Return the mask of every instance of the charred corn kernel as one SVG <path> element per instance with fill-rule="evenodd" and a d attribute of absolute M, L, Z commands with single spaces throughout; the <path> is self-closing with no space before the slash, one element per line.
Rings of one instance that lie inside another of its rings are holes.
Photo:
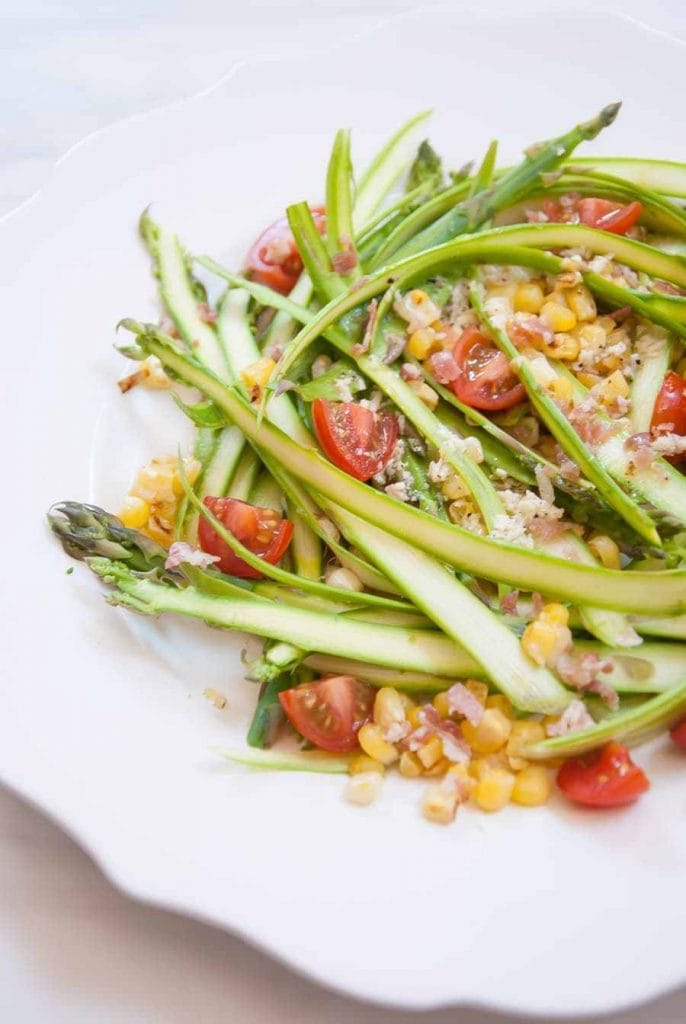
<path fill-rule="evenodd" d="M 630 392 L 628 383 L 622 372 L 617 368 L 603 383 L 600 392 L 600 399 L 604 404 L 609 405 L 613 403 L 617 398 L 627 398 Z"/>
<path fill-rule="evenodd" d="M 424 774 L 427 777 L 436 777 L 445 775 L 450 767 L 451 763 L 446 757 L 441 757 L 436 763 L 429 768 L 425 769 Z"/>
<path fill-rule="evenodd" d="M 513 301 L 515 311 L 536 314 L 540 311 L 544 303 L 545 299 L 543 288 L 536 282 L 526 282 L 518 285 L 515 291 Z"/>
<path fill-rule="evenodd" d="M 423 380 L 408 381 L 409 388 L 414 391 L 417 396 L 429 409 L 433 410 L 438 406 L 439 397 L 436 391 L 432 388 Z"/>
<path fill-rule="evenodd" d="M 441 739 L 437 736 L 433 736 L 420 747 L 416 753 L 424 769 L 429 769 L 439 761 L 443 755 L 443 747 Z"/>
<path fill-rule="evenodd" d="M 457 788 L 453 785 L 440 783 L 428 787 L 423 795 L 421 807 L 423 816 L 430 821 L 441 824 L 448 824 L 454 820 L 459 801 Z"/>
<path fill-rule="evenodd" d="M 391 725 L 405 723 L 406 719 L 405 708 L 398 691 L 391 687 L 383 687 L 377 691 L 374 702 L 373 713 L 374 722 L 385 732 Z"/>
<path fill-rule="evenodd" d="M 538 806 L 546 802 L 551 792 L 551 781 L 547 769 L 539 765 L 531 765 L 519 771 L 515 777 L 511 795 L 512 801 L 517 804 L 530 807 Z"/>
<path fill-rule="evenodd" d="M 123 525 L 132 529 L 139 529 L 147 523 L 150 513 L 150 507 L 147 501 L 134 495 L 127 495 L 118 516 Z"/>
<path fill-rule="evenodd" d="M 434 707 L 443 718 L 447 718 L 451 715 L 450 701 L 446 692 L 440 692 L 435 695 L 432 700 L 432 703 Z"/>
<path fill-rule="evenodd" d="M 398 767 L 400 774 L 407 778 L 415 778 L 422 775 L 423 767 L 416 754 L 412 752 L 406 751 L 401 754 Z"/>
<path fill-rule="evenodd" d="M 481 704 L 485 704 L 489 694 L 488 687 L 486 683 L 476 680 L 469 679 L 465 684 L 466 687 L 469 691 Z"/>
<path fill-rule="evenodd" d="M 507 742 L 512 726 L 512 721 L 497 707 L 486 707 L 478 726 L 466 721 L 461 724 L 462 734 L 476 754 L 489 754 L 500 750 Z"/>
<path fill-rule="evenodd" d="M 500 810 L 509 802 L 515 785 L 515 774 L 503 769 L 493 769 L 484 772 L 478 780 L 473 793 L 473 798 L 480 808 L 486 811 L 493 812 Z"/>
<path fill-rule="evenodd" d="M 469 492 L 467 486 L 461 478 L 455 473 L 451 473 L 441 484 L 441 491 L 444 497 L 450 501 L 455 501 L 466 496 Z"/>
<path fill-rule="evenodd" d="M 430 327 L 425 327 L 414 331 L 410 336 L 405 349 L 417 360 L 424 360 L 433 352 L 438 351 L 441 347 L 440 339 L 437 339 L 436 332 Z"/>
<path fill-rule="evenodd" d="M 416 729 L 422 724 L 421 715 L 421 709 L 419 706 L 415 706 L 406 710 L 406 718 L 412 729 Z"/>
<path fill-rule="evenodd" d="M 554 333 L 571 331 L 576 326 L 577 322 L 575 314 L 558 300 L 550 300 L 545 302 L 541 308 L 540 313 L 541 319 Z"/>
<path fill-rule="evenodd" d="M 573 395 L 573 383 L 567 378 L 562 376 L 558 376 L 548 384 L 548 390 L 553 397 L 560 401 L 570 401 Z"/>
<path fill-rule="evenodd" d="M 546 736 L 545 725 L 541 722 L 526 720 L 517 720 L 513 724 L 506 748 L 506 755 L 511 758 L 521 758 L 523 752 L 528 745 L 544 740 Z"/>
<path fill-rule="evenodd" d="M 365 723 L 358 732 L 358 741 L 363 751 L 370 757 L 384 765 L 390 765 L 398 759 L 398 751 L 394 745 L 385 740 L 381 728 L 373 723 Z"/>
<path fill-rule="evenodd" d="M 485 708 L 496 708 L 506 717 L 512 720 L 515 718 L 515 711 L 511 702 L 504 694 L 493 694 L 486 697 Z"/>
<path fill-rule="evenodd" d="M 556 602 L 551 602 L 543 606 L 540 614 L 540 618 L 551 623 L 556 624 L 567 625 L 569 621 L 569 611 L 566 606 Z"/>
<path fill-rule="evenodd" d="M 383 780 L 378 771 L 370 771 L 351 776 L 345 790 L 345 797 L 347 801 L 359 806 L 366 806 L 372 803 L 380 792 Z"/>
<path fill-rule="evenodd" d="M 543 350 L 545 354 L 551 357 L 565 361 L 572 362 L 578 358 L 580 350 L 580 341 L 570 333 L 563 332 L 559 332 L 554 335 L 554 339 L 552 343 L 543 345 Z"/>
<path fill-rule="evenodd" d="M 384 764 L 366 755 L 362 754 L 353 758 L 349 766 L 348 771 L 350 775 L 355 775 L 370 772 L 377 772 L 383 774 L 385 770 Z"/>
<path fill-rule="evenodd" d="M 255 388 L 262 389 L 267 383 L 274 369 L 276 364 L 274 360 L 265 356 L 255 362 L 247 366 L 241 373 L 241 377 L 248 391 L 252 391 Z"/>
<path fill-rule="evenodd" d="M 579 284 L 573 288 L 565 290 L 565 298 L 568 305 L 574 314 L 578 322 L 586 322 L 593 321 L 596 316 L 596 305 L 592 294 L 588 288 L 583 284 Z"/>
<path fill-rule="evenodd" d="M 621 564 L 620 549 L 614 540 L 606 535 L 599 534 L 591 538 L 588 542 L 588 546 L 600 561 L 605 568 L 614 569 L 621 569 Z"/>

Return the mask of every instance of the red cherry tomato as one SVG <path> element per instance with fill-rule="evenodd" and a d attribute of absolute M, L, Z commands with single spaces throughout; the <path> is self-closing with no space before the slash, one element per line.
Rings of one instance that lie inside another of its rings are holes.
<path fill-rule="evenodd" d="M 641 203 L 636 201 L 623 206 L 605 199 L 589 197 L 578 200 L 576 207 L 581 223 L 586 225 L 613 233 L 623 235 L 635 225 L 641 215 L 643 209 Z"/>
<path fill-rule="evenodd" d="M 375 694 L 373 688 L 351 676 L 338 676 L 320 679 L 311 683 L 304 683 L 280 693 L 279 700 L 288 719 L 296 730 L 318 747 L 326 751 L 343 753 L 352 751 L 358 746 L 357 731 L 371 716 Z"/>
<path fill-rule="evenodd" d="M 686 750 L 686 718 L 673 727 L 670 733 L 671 738 L 675 744 L 684 750 Z"/>
<path fill-rule="evenodd" d="M 492 411 L 505 410 L 525 399 L 525 389 L 512 370 L 506 355 L 493 345 L 489 338 L 473 325 L 463 331 L 456 344 L 453 355 L 460 373 L 452 382 L 452 388 L 460 400 L 473 408 Z"/>
<path fill-rule="evenodd" d="M 267 227 L 254 243 L 246 257 L 245 270 L 250 272 L 251 278 L 283 294 L 287 294 L 292 290 L 300 275 L 304 266 L 286 217 L 279 219 Z M 311 210 L 318 232 L 323 233 L 327 224 L 323 207 L 312 207 Z"/>
<path fill-rule="evenodd" d="M 328 458 L 336 465 L 352 476 L 362 481 L 367 481 L 386 466 L 392 456 L 398 436 L 398 422 L 396 416 L 388 412 L 374 412 L 355 402 L 333 402 L 319 398 L 312 403 L 313 425 L 318 441 Z"/>
<path fill-rule="evenodd" d="M 594 807 L 617 807 L 633 802 L 650 787 L 650 783 L 642 769 L 633 762 L 627 749 L 613 740 L 599 751 L 566 761 L 559 770 L 557 777 L 557 785 L 567 797 L 575 802 Z"/>
<path fill-rule="evenodd" d="M 670 431 L 682 435 L 686 435 L 686 379 L 675 372 L 670 370 L 666 375 L 656 400 L 651 423 L 651 429 L 664 425 L 670 424 Z"/>
<path fill-rule="evenodd" d="M 292 521 L 281 518 L 273 509 L 257 507 L 236 499 L 207 496 L 203 502 L 231 534 L 252 552 L 270 564 L 275 564 L 282 558 L 290 543 L 294 528 Z M 251 579 L 260 578 L 261 574 L 236 555 L 205 519 L 201 517 L 198 528 L 199 544 L 203 551 L 219 557 L 218 567 L 225 573 L 242 578 Z"/>

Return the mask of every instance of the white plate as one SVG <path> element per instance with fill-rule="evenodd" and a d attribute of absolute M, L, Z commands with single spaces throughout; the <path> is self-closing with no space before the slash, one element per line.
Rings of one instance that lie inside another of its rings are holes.
<path fill-rule="evenodd" d="M 114 507 L 133 470 L 149 453 L 177 446 L 177 425 L 160 394 L 119 397 L 113 383 L 122 366 L 112 351 L 113 326 L 122 315 L 154 316 L 155 305 L 147 258 L 136 238 L 136 216 L 148 202 L 194 249 L 236 261 L 258 228 L 294 199 L 320 197 L 328 145 L 336 126 L 352 125 L 358 161 L 414 110 L 437 108 L 431 136 L 456 166 L 481 153 L 495 134 L 502 139 L 502 159 L 514 158 L 524 144 L 558 132 L 620 96 L 626 106 L 616 126 L 593 145 L 596 151 L 686 158 L 674 104 L 686 85 L 683 46 L 632 23 L 608 16 L 479 19 L 436 12 L 403 18 L 334 52 L 241 66 L 214 89 L 188 102 L 120 123 L 87 139 L 59 164 L 44 191 L 2 224 L 4 395 L 3 707 L 0 717 L 0 776 L 68 828 L 126 892 L 228 927 L 314 978 L 351 994 L 410 1008 L 469 1002 L 524 1013 L 570 1014 L 607 1012 L 662 992 L 686 980 L 684 955 L 686 835 L 683 763 L 659 745 L 639 755 L 655 780 L 653 792 L 632 810 L 594 816 L 561 806 L 489 817 L 462 811 L 453 828 L 432 827 L 419 818 L 415 786 L 389 782 L 379 803 L 365 812 L 342 803 L 340 778 L 251 774 L 223 766 L 210 749 L 241 742 L 254 689 L 240 681 L 239 642 L 177 622 L 135 622 L 107 607 L 85 569 L 65 578 L 66 560 L 43 526 L 42 513 L 56 498 L 92 498 Z M 227 692 L 230 706 L 220 714 L 200 696 L 208 684 Z"/>

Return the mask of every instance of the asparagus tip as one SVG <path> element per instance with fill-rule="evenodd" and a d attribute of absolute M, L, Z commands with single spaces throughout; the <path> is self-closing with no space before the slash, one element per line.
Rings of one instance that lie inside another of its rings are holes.
<path fill-rule="evenodd" d="M 622 105 L 622 101 L 618 101 L 613 103 L 606 105 L 600 113 L 600 119 L 605 127 L 609 126 L 616 118 Z"/>

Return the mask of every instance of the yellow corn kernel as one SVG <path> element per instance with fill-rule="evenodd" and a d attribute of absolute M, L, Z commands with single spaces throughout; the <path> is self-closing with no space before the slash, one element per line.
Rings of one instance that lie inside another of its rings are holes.
<path fill-rule="evenodd" d="M 167 505 L 156 505 L 151 508 L 150 516 L 142 531 L 153 540 L 163 546 L 168 547 L 171 543 L 173 539 L 174 525 L 174 507 Z"/>
<path fill-rule="evenodd" d="M 579 382 L 589 389 L 599 383 L 602 378 L 596 374 L 584 371 L 579 371 L 576 375 Z"/>
<path fill-rule="evenodd" d="M 580 343 L 582 349 L 586 351 L 596 351 L 602 348 L 606 342 L 608 331 L 605 330 L 599 319 L 592 323 L 586 323 L 578 327 L 575 333 Z"/>
<path fill-rule="evenodd" d="M 593 321 L 596 316 L 596 305 L 592 294 L 588 288 L 583 284 L 579 284 L 573 288 L 565 290 L 565 298 L 568 305 L 576 317 L 578 322 L 586 322 Z"/>
<path fill-rule="evenodd" d="M 398 724 L 403 724 L 406 720 L 405 709 L 399 692 L 392 687 L 382 687 L 376 692 L 373 710 L 373 720 L 384 732 L 392 726 Z"/>
<path fill-rule="evenodd" d="M 412 729 L 416 729 L 420 727 L 422 723 L 421 718 L 421 709 L 419 706 L 415 706 L 406 710 L 406 718 Z"/>
<path fill-rule="evenodd" d="M 464 684 L 469 691 L 481 704 L 485 705 L 487 699 L 489 694 L 488 685 L 481 681 L 470 679 Z"/>
<path fill-rule="evenodd" d="M 548 300 L 542 305 L 540 313 L 541 319 L 554 333 L 571 331 L 576 326 L 577 322 L 575 314 L 558 300 Z"/>
<path fill-rule="evenodd" d="M 525 652 L 536 664 L 552 666 L 571 643 L 571 632 L 567 626 L 542 619 L 537 619 L 530 623 L 525 629 L 521 639 L 521 645 Z"/>
<path fill-rule="evenodd" d="M 618 398 L 627 398 L 630 392 L 628 383 L 625 377 L 618 368 L 604 381 L 600 391 L 600 401 L 609 406 Z"/>
<path fill-rule="evenodd" d="M 569 611 L 566 606 L 556 602 L 551 602 L 543 606 L 540 615 L 541 619 L 556 624 L 567 625 L 569 621 Z"/>
<path fill-rule="evenodd" d="M 274 369 L 276 364 L 274 360 L 266 356 L 247 366 L 241 373 L 241 377 L 245 385 L 249 392 L 256 388 L 260 390 L 266 385 Z"/>
<path fill-rule="evenodd" d="M 134 495 L 127 495 L 119 512 L 118 517 L 124 526 L 133 529 L 139 529 L 147 523 L 150 513 L 150 507 L 147 501 Z"/>
<path fill-rule="evenodd" d="M 451 473 L 441 484 L 441 491 L 444 497 L 450 501 L 455 501 L 466 496 L 469 492 L 467 487 L 463 480 L 455 473 Z"/>
<path fill-rule="evenodd" d="M 429 769 L 439 761 L 443 756 L 443 747 L 441 739 L 437 736 L 433 736 L 423 744 L 417 752 L 417 756 L 425 769 Z"/>
<path fill-rule="evenodd" d="M 478 725 L 465 721 L 461 725 L 462 733 L 474 752 L 478 754 L 491 754 L 501 749 L 507 742 L 512 726 L 512 721 L 497 707 L 487 707 Z"/>
<path fill-rule="evenodd" d="M 540 284 L 532 281 L 519 284 L 515 290 L 513 302 L 515 311 L 536 314 L 541 310 L 545 300 L 544 291 Z"/>
<path fill-rule="evenodd" d="M 442 776 L 446 774 L 451 764 L 451 763 L 446 757 L 441 757 L 436 763 L 429 768 L 425 769 L 424 774 L 427 777 L 431 777 Z"/>
<path fill-rule="evenodd" d="M 509 770 L 508 759 L 503 748 L 501 750 L 495 753 L 473 758 L 468 767 L 470 776 L 477 780 L 481 779 L 486 773 L 496 770 Z"/>
<path fill-rule="evenodd" d="M 508 756 L 507 759 L 509 771 L 518 772 L 528 767 L 532 763 L 526 759 L 516 756 Z"/>
<path fill-rule="evenodd" d="M 409 297 L 413 305 L 422 305 L 431 301 L 428 295 L 424 290 L 417 288 L 410 290 Z"/>
<path fill-rule="evenodd" d="M 620 549 L 614 540 L 606 535 L 599 534 L 594 536 L 588 541 L 588 545 L 591 550 L 605 568 L 614 569 L 621 569 L 621 564 Z"/>
<path fill-rule="evenodd" d="M 422 360 L 426 359 L 432 352 L 438 351 L 441 347 L 441 342 L 437 339 L 435 331 L 430 327 L 420 328 L 412 333 L 406 345 L 406 349 L 415 359 Z"/>
<path fill-rule="evenodd" d="M 415 778 L 422 775 L 423 767 L 417 755 L 412 752 L 406 751 L 401 754 L 398 767 L 400 774 L 407 778 Z"/>
<path fill-rule="evenodd" d="M 384 765 L 390 765 L 398 759 L 398 751 L 394 745 L 385 740 L 381 729 L 378 725 L 371 723 L 365 723 L 358 732 L 358 741 L 363 751 L 370 757 Z"/>
<path fill-rule="evenodd" d="M 438 784 L 427 787 L 423 797 L 421 806 L 423 816 L 430 821 L 442 824 L 450 824 L 454 819 L 458 805 L 458 792 L 453 785 Z"/>
<path fill-rule="evenodd" d="M 518 286 L 516 282 L 510 282 L 505 284 L 493 284 L 487 285 L 487 298 L 496 297 L 506 298 L 511 303 L 513 302 Z"/>
<path fill-rule="evenodd" d="M 529 807 L 538 806 L 546 802 L 552 789 L 549 773 L 542 765 L 531 765 L 518 772 L 515 778 L 511 794 L 512 801 L 517 804 Z"/>
<path fill-rule="evenodd" d="M 413 380 L 408 382 L 410 389 L 414 391 L 417 396 L 429 409 L 433 410 L 438 406 L 439 397 L 436 391 L 432 388 L 423 380 Z"/>
<path fill-rule="evenodd" d="M 571 400 L 573 393 L 573 383 L 566 377 L 562 376 L 558 376 L 548 384 L 548 390 L 553 397 L 558 400 L 564 402 Z"/>
<path fill-rule="evenodd" d="M 447 718 L 451 716 L 450 702 L 446 692 L 440 692 L 435 695 L 432 700 L 432 703 L 434 707 L 443 718 Z"/>
<path fill-rule="evenodd" d="M 540 742 L 546 738 L 545 723 L 522 719 L 514 722 L 506 748 L 506 753 L 509 758 L 521 758 L 524 751 L 530 744 Z"/>
<path fill-rule="evenodd" d="M 374 771 L 383 774 L 385 770 L 385 766 L 380 762 L 364 754 L 360 754 L 352 759 L 348 768 L 349 775 L 355 775 Z"/>
<path fill-rule="evenodd" d="M 478 780 L 473 793 L 473 798 L 480 808 L 486 811 L 493 812 L 500 810 L 509 802 L 515 785 L 515 775 L 509 771 L 502 769 L 493 769 L 483 773 Z"/>
<path fill-rule="evenodd" d="M 381 775 L 376 771 L 370 771 L 351 776 L 346 787 L 344 795 L 347 801 L 359 806 L 366 806 L 373 802 L 379 794 L 383 780 Z"/>
<path fill-rule="evenodd" d="M 192 456 L 183 458 L 183 468 L 188 482 L 192 485 L 198 477 L 202 467 L 200 462 Z M 184 493 L 184 489 L 179 472 L 178 464 L 175 459 L 173 476 L 171 481 L 172 489 L 174 495 L 177 499 Z"/>
<path fill-rule="evenodd" d="M 470 762 L 460 762 L 449 767 L 447 773 L 447 777 L 454 777 L 458 779 L 459 783 L 459 789 L 463 795 L 462 799 L 466 799 L 472 793 L 476 783 L 475 779 L 470 772 Z"/>
<path fill-rule="evenodd" d="M 495 694 L 487 696 L 485 703 L 485 708 L 497 708 L 506 717 L 512 720 L 515 718 L 515 711 L 509 699 L 503 694 Z"/>
<path fill-rule="evenodd" d="M 580 342 L 574 335 L 564 332 L 558 332 L 555 335 L 552 343 L 542 345 L 543 352 L 550 357 L 568 362 L 572 362 L 578 358 L 580 350 Z"/>
<path fill-rule="evenodd" d="M 401 701 L 406 714 L 412 708 L 416 707 L 415 702 L 410 695 L 402 691 L 398 691 L 399 695 Z"/>

